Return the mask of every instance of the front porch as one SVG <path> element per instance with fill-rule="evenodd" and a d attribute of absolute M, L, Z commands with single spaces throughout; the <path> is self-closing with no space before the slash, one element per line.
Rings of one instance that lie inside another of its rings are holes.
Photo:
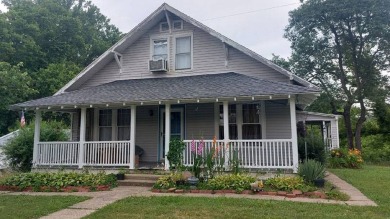
<path fill-rule="evenodd" d="M 199 101 L 152 105 L 141 104 L 128 106 L 90 106 L 72 110 L 72 131 L 71 142 L 39 142 L 39 133 L 42 110 L 36 110 L 36 127 L 33 164 L 35 168 L 61 167 L 80 168 L 88 167 L 107 168 L 113 167 L 135 169 L 142 167 L 144 163 L 162 164 L 163 169 L 169 169 L 169 163 L 165 161 L 165 156 L 168 152 L 170 139 L 176 137 L 183 139 L 186 147 L 183 153 L 183 163 L 186 167 L 192 165 L 191 143 L 194 139 L 197 145 L 202 138 L 207 152 L 213 147 L 213 136 L 217 138 L 216 143 L 222 147 L 224 151 L 225 160 L 224 166 L 228 167 L 233 151 L 237 151 L 241 168 L 254 169 L 287 169 L 296 171 L 298 159 L 296 128 L 295 96 L 285 97 L 275 97 L 271 100 L 263 98 L 246 98 L 230 101 Z M 136 146 L 140 147 L 145 153 L 139 158 L 136 152 Z"/>

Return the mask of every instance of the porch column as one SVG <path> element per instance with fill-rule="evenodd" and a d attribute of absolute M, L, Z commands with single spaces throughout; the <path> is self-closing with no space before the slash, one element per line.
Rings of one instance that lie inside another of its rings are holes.
<path fill-rule="evenodd" d="M 169 151 L 170 136 L 171 128 L 171 122 L 170 124 L 171 118 L 171 105 L 169 104 L 165 104 L 165 149 L 164 153 L 165 161 L 165 170 L 169 170 L 170 164 L 169 166 L 169 162 L 167 158 L 167 155 Z"/>
<path fill-rule="evenodd" d="M 290 101 L 290 109 L 291 127 L 291 135 L 292 147 L 293 165 L 293 172 L 296 173 L 297 173 L 298 169 L 298 152 L 297 133 L 296 115 L 296 111 L 295 96 L 291 96 Z"/>
<path fill-rule="evenodd" d="M 130 133 L 130 169 L 135 169 L 135 143 L 136 125 L 136 105 L 132 105 L 131 108 L 131 116 Z"/>
<path fill-rule="evenodd" d="M 35 167 L 37 165 L 38 159 L 38 145 L 40 141 L 40 133 L 41 119 L 41 111 L 37 110 L 36 112 L 35 119 L 34 140 L 33 157 L 33 166 Z"/>
<path fill-rule="evenodd" d="M 229 102 L 225 101 L 223 103 L 223 115 L 224 133 L 224 145 L 226 150 L 225 153 L 225 165 L 224 163 L 225 168 L 228 168 L 229 160 L 230 156 L 229 155 L 230 152 L 229 147 L 227 147 L 229 143 L 229 115 L 228 111 L 229 107 L 228 108 L 228 103 Z"/>
<path fill-rule="evenodd" d="M 323 137 L 323 141 L 326 148 L 326 149 L 330 149 L 328 148 L 329 146 L 327 140 L 327 129 L 325 121 L 322 121 L 322 130 L 323 134 L 322 132 Z"/>
<path fill-rule="evenodd" d="M 81 108 L 80 129 L 80 133 L 79 150 L 79 168 L 82 168 L 84 164 L 84 147 L 86 132 L 86 108 L 84 107 L 85 108 Z"/>

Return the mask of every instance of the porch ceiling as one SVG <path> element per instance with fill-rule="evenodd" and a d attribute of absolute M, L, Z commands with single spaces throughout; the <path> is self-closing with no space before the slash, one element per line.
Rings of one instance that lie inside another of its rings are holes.
<path fill-rule="evenodd" d="M 144 102 L 165 102 L 206 99 L 216 99 L 248 97 L 270 96 L 304 94 L 315 94 L 319 93 L 318 88 L 312 87 L 306 87 L 285 83 L 264 80 L 236 73 L 223 73 L 219 74 L 214 74 L 179 77 L 138 79 L 128 80 L 120 80 L 105 84 L 48 97 L 29 101 L 10 106 L 14 110 L 27 108 L 32 109 L 37 107 L 41 108 L 55 106 L 82 106 L 110 104 L 141 104 Z"/>

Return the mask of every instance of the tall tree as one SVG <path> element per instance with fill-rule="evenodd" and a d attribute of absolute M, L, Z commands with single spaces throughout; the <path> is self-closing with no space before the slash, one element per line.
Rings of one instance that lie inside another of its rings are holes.
<path fill-rule="evenodd" d="M 336 102 L 342 102 L 342 114 L 344 118 L 349 148 L 361 149 L 361 130 L 366 119 L 368 102 L 376 96 L 379 90 L 383 89 L 386 83 L 386 78 L 380 73 L 389 69 L 390 47 L 390 0 L 305 0 L 299 8 L 290 12 L 290 19 L 285 35 L 292 43 L 292 54 L 291 59 L 294 64 L 295 73 L 320 85 L 330 99 L 330 103 L 334 111 L 338 111 Z M 351 121 L 351 109 L 354 104 L 359 104 L 360 112 L 354 128 Z"/>

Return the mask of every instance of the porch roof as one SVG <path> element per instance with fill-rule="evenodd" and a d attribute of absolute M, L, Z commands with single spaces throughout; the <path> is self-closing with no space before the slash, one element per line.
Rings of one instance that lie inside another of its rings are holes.
<path fill-rule="evenodd" d="M 232 72 L 228 73 L 212 74 L 180 77 L 154 78 L 124 80 L 120 80 L 92 87 L 34 100 L 12 105 L 11 109 L 18 109 L 39 107 L 62 106 L 75 106 L 102 104 L 116 104 L 155 101 L 165 101 L 193 99 L 222 98 L 246 97 L 268 95 L 314 94 L 319 93 L 319 89 L 315 87 L 306 87 L 285 83 L 264 80 L 236 73 Z"/>

